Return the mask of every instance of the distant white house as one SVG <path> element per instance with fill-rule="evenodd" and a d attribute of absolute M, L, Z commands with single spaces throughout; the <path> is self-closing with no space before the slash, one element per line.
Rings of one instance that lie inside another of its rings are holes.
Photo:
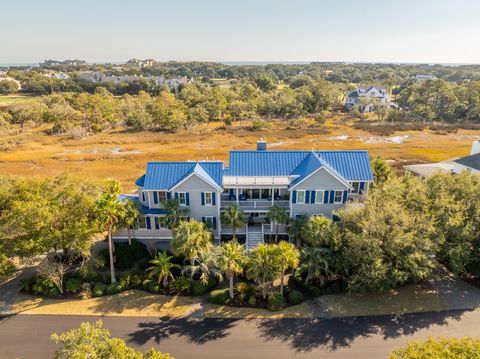
<path fill-rule="evenodd" d="M 358 86 L 355 90 L 348 93 L 347 94 L 345 102 L 345 107 L 349 110 L 357 106 L 363 112 L 372 112 L 376 106 L 381 105 L 391 105 L 390 100 L 387 89 L 382 86 Z M 368 101 L 371 100 L 371 103 Z"/>
<path fill-rule="evenodd" d="M 152 67 L 157 62 L 153 59 L 140 59 L 132 58 L 127 61 L 127 64 L 137 66 L 142 68 L 147 67 Z"/>
<path fill-rule="evenodd" d="M 416 76 L 415 77 L 418 82 L 423 82 L 429 80 L 435 80 L 436 78 L 433 74 L 429 73 L 422 73 L 420 74 L 416 74 Z"/>
<path fill-rule="evenodd" d="M 67 79 L 71 77 L 66 73 L 58 71 L 48 71 L 42 74 L 42 75 L 49 78 L 56 79 Z"/>
<path fill-rule="evenodd" d="M 404 166 L 406 173 L 418 176 L 425 178 L 429 177 L 438 172 L 457 174 L 467 171 L 473 173 L 480 173 L 480 140 L 475 140 L 472 145 L 470 155 L 460 158 L 456 158 L 436 163 L 421 164 Z"/>
<path fill-rule="evenodd" d="M 159 85 L 165 85 L 171 87 L 178 88 L 178 86 L 191 82 L 191 80 L 186 77 L 167 78 L 163 76 L 148 76 L 126 75 L 114 76 L 106 75 L 100 72 L 88 71 L 83 71 L 76 77 L 81 80 L 99 83 L 113 83 L 132 82 L 138 80 L 142 80 L 153 81 Z"/>

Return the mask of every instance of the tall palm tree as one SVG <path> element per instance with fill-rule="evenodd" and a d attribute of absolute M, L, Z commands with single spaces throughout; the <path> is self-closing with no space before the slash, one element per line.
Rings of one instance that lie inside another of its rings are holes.
<path fill-rule="evenodd" d="M 281 279 L 280 294 L 283 295 L 284 291 L 284 281 L 285 271 L 289 268 L 293 269 L 297 267 L 299 263 L 300 253 L 296 246 L 290 243 L 282 241 L 276 246 L 277 252 L 276 250 L 277 259 L 280 269 Z"/>
<path fill-rule="evenodd" d="M 200 275 L 199 277 L 202 284 L 207 285 L 208 281 L 211 276 L 215 276 L 219 281 L 219 282 L 223 281 L 223 277 L 222 273 L 218 268 L 218 251 L 211 247 L 207 247 L 199 250 L 192 260 L 195 264 L 184 267 L 183 273 L 190 273 L 192 279 L 198 272 Z"/>
<path fill-rule="evenodd" d="M 212 246 L 212 234 L 203 223 L 197 220 L 192 220 L 190 221 L 180 221 L 173 231 L 173 239 L 171 243 L 171 248 L 174 255 L 179 256 L 183 255 L 186 259 L 190 261 L 190 265 L 193 266 L 195 262 L 195 259 L 200 250 L 204 250 Z"/>
<path fill-rule="evenodd" d="M 321 285 L 323 286 L 326 278 L 332 274 L 330 267 L 329 260 L 329 256 L 330 252 L 329 249 L 322 247 L 304 247 L 302 250 L 302 263 L 299 268 L 301 273 L 305 272 L 307 273 L 306 278 L 307 283 L 313 280 L 319 280 Z"/>
<path fill-rule="evenodd" d="M 230 225 L 232 228 L 232 239 L 236 241 L 236 233 L 237 229 L 245 224 L 246 220 L 244 213 L 238 205 L 233 205 L 226 208 L 223 213 L 221 218 L 223 224 Z"/>
<path fill-rule="evenodd" d="M 130 246 L 131 244 L 131 228 L 138 218 L 139 216 L 139 210 L 137 202 L 131 201 L 130 200 L 125 202 L 125 215 L 123 219 L 123 224 L 126 228 L 127 230 L 128 242 Z"/>
<path fill-rule="evenodd" d="M 157 253 L 154 259 L 150 260 L 150 264 L 154 264 L 146 270 L 149 272 L 148 277 L 151 278 L 158 277 L 157 282 L 159 285 L 162 281 L 163 288 L 167 288 L 169 280 L 174 278 L 172 271 L 172 269 L 177 268 L 181 268 L 180 265 L 172 263 L 173 256 L 168 256 L 166 252 Z"/>
<path fill-rule="evenodd" d="M 279 224 L 287 224 L 289 220 L 289 217 L 287 212 L 286 209 L 277 205 L 272 205 L 274 206 L 271 206 L 267 214 L 267 216 L 270 220 L 271 221 L 275 223 L 275 243 L 279 242 L 278 241 Z"/>
<path fill-rule="evenodd" d="M 243 268 L 248 258 L 245 251 L 245 247 L 237 242 L 235 239 L 231 241 L 222 243 L 220 247 L 219 256 L 219 267 L 221 271 L 225 274 L 229 281 L 229 292 L 230 298 L 234 298 L 234 279 L 235 275 L 239 275 L 243 272 Z"/>
<path fill-rule="evenodd" d="M 188 215 L 188 209 L 184 209 L 180 207 L 179 199 L 170 199 L 163 202 L 163 205 L 165 209 L 167 214 L 163 217 L 163 225 L 169 229 L 173 230 L 179 225 L 181 221 L 181 217 Z"/>
<path fill-rule="evenodd" d="M 119 200 L 117 193 L 105 193 L 96 203 L 96 211 L 101 227 L 107 232 L 110 264 L 111 283 L 116 283 L 114 264 L 114 259 L 113 255 L 114 249 L 112 237 L 112 233 L 119 227 L 126 215 L 125 203 Z"/>
<path fill-rule="evenodd" d="M 259 285 L 259 289 L 265 299 L 273 281 L 280 275 L 280 267 L 278 261 L 277 250 L 276 245 L 269 244 L 271 245 L 260 245 L 254 248 L 250 253 L 246 273 L 248 278 L 255 280 Z"/>

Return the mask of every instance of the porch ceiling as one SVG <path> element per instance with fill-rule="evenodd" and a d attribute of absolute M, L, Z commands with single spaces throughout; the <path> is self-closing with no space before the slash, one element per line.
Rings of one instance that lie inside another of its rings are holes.
<path fill-rule="evenodd" d="M 246 176 L 223 176 L 223 183 L 224 187 L 249 186 L 256 186 L 256 188 L 264 187 L 268 188 L 275 187 L 288 187 L 291 181 L 290 177 L 284 176 L 258 176 L 254 177 Z"/>

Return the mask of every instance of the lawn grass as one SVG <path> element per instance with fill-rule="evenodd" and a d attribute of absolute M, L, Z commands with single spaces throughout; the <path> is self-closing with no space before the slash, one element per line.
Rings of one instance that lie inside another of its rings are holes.
<path fill-rule="evenodd" d="M 303 303 L 298 305 L 288 307 L 280 311 L 274 312 L 265 309 L 253 308 L 244 308 L 225 306 L 220 306 L 212 304 L 204 304 L 204 312 L 205 318 L 234 319 L 269 319 L 292 318 L 312 318 L 313 314 L 312 311 L 307 303 Z"/>
<path fill-rule="evenodd" d="M 157 295 L 138 290 L 129 290 L 118 294 L 82 300 L 78 299 L 51 299 L 35 297 L 23 294 L 19 295 L 12 308 L 13 313 L 29 314 L 82 315 L 117 316 L 129 316 L 144 317 L 159 316 L 180 317 L 191 313 L 199 308 L 199 300 L 193 297 L 171 296 Z"/>
<path fill-rule="evenodd" d="M 47 134 L 48 126 L 21 131 L 9 129 L 0 134 L 0 173 L 4 174 L 49 176 L 59 174 L 67 171 L 99 178 L 115 178 L 121 182 L 125 191 L 134 191 L 134 180 L 143 174 L 147 161 L 228 160 L 228 154 L 230 149 L 254 149 L 257 139 L 262 138 L 267 140 L 270 149 L 281 150 L 358 150 L 362 149 L 369 150 L 371 155 L 378 155 L 392 160 L 397 169 L 406 164 L 441 160 L 468 155 L 472 141 L 480 135 L 480 131 L 460 130 L 454 134 L 439 135 L 426 131 L 406 131 L 395 134 L 409 136 L 408 140 L 401 144 L 387 143 L 365 143 L 364 138 L 385 139 L 362 130 L 354 129 L 334 121 L 328 121 L 325 126 L 316 129 L 290 130 L 286 121 L 277 121 L 271 130 L 263 131 L 248 131 L 249 122 L 235 124 L 232 130 L 221 130 L 223 123 L 212 123 L 198 127 L 195 131 L 182 131 L 175 134 L 156 132 L 130 132 L 118 130 L 107 133 L 94 134 L 84 139 L 74 139 L 63 136 L 51 136 Z M 108 151 L 116 148 L 126 151 L 140 151 L 140 154 L 113 154 Z M 337 136 L 350 136 L 340 140 Z"/>
<path fill-rule="evenodd" d="M 327 295 L 315 299 L 327 308 L 331 315 L 341 317 L 360 316 L 383 315 L 411 313 L 418 312 L 432 312 L 445 310 L 449 309 L 447 304 L 433 288 L 427 284 L 416 284 L 403 287 L 385 293 L 367 294 L 349 294 Z"/>
<path fill-rule="evenodd" d="M 41 97 L 40 96 L 30 95 L 0 95 L 0 106 L 4 106 L 17 103 L 38 101 Z"/>

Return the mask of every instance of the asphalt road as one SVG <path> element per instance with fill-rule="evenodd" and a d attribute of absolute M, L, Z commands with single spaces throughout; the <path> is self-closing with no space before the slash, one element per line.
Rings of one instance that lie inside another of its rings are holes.
<path fill-rule="evenodd" d="M 32 315 L 20 315 L 0 318 L 0 358 L 40 359 L 53 357 L 55 345 L 49 341 L 50 334 L 54 332 L 60 333 L 79 326 L 82 321 L 93 321 L 102 319 L 106 328 L 110 329 L 112 336 L 124 338 L 129 345 L 146 352 L 151 346 L 171 354 L 177 359 L 206 358 L 263 358 L 387 358 L 392 349 L 402 346 L 410 339 L 423 339 L 430 335 L 437 336 L 480 336 L 480 311 L 448 311 L 450 312 L 355 318 L 257 320 L 196 319 L 188 318 L 184 319 L 160 318 L 72 316 Z"/>

